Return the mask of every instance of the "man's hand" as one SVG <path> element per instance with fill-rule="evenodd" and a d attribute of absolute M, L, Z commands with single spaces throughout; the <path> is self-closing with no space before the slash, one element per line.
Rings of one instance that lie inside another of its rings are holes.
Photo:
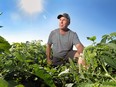
<path fill-rule="evenodd" d="M 84 59 L 85 58 L 79 58 L 78 60 L 78 64 L 82 64 L 84 67 L 86 64 L 86 63 Z"/>
<path fill-rule="evenodd" d="M 81 52 L 78 60 L 78 64 L 81 64 L 84 68 L 86 66 L 86 62 L 82 53 Z"/>
<path fill-rule="evenodd" d="M 47 64 L 49 65 L 53 64 L 52 63 L 51 59 L 47 59 Z"/>
<path fill-rule="evenodd" d="M 88 69 L 89 65 L 86 64 L 86 60 L 84 59 L 83 55 L 80 55 L 79 59 L 78 57 L 78 61 L 79 67 L 81 64 L 83 68 Z"/>

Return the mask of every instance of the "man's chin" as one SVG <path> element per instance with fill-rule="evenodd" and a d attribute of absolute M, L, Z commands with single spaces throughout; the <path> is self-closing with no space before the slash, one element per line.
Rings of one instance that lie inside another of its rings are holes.
<path fill-rule="evenodd" d="M 60 27 L 60 29 L 64 30 L 66 28 L 64 27 Z"/>

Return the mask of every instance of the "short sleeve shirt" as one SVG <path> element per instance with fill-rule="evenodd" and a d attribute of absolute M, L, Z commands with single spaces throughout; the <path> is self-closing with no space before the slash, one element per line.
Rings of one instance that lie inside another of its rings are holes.
<path fill-rule="evenodd" d="M 69 29 L 66 33 L 65 35 L 60 34 L 60 33 L 59 29 L 56 29 L 52 31 L 49 36 L 48 40 L 48 44 L 54 45 L 52 47 L 53 53 L 53 57 L 60 58 L 61 58 L 65 57 L 68 52 L 73 49 L 73 45 L 75 45 L 79 43 L 80 43 L 80 41 L 76 32 L 74 32 Z"/>

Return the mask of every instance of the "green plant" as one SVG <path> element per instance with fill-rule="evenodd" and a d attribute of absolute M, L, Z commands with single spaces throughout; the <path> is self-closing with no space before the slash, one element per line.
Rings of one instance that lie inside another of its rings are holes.
<path fill-rule="evenodd" d="M 30 41 L 32 42 L 27 41 L 26 43 L 14 43 L 11 45 L 2 37 L 0 37 L 0 83 L 0 87 L 10 87 L 59 87 L 65 87 L 69 86 L 74 87 L 115 87 L 116 85 L 116 32 L 114 32 L 108 35 L 104 35 L 99 43 L 95 42 L 96 38 L 95 36 L 91 37 L 86 37 L 93 42 L 92 45 L 85 47 L 83 54 L 88 66 L 87 65 L 87 69 L 83 67 L 78 65 L 75 61 L 76 60 L 69 59 L 69 63 L 65 63 L 67 64 L 55 67 L 47 65 L 45 51 L 46 47 L 45 45 L 41 45 L 41 40 L 35 41 Z"/>

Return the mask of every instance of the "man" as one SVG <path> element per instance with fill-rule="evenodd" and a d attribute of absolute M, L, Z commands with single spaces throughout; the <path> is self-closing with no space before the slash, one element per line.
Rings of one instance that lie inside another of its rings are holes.
<path fill-rule="evenodd" d="M 68 63 L 68 58 L 79 58 L 81 52 L 82 54 L 84 47 L 80 41 L 76 33 L 77 32 L 74 32 L 68 28 L 68 27 L 70 23 L 70 16 L 66 13 L 64 13 L 59 15 L 58 14 L 57 19 L 59 19 L 59 28 L 54 30 L 50 33 L 47 45 L 46 51 L 47 59 L 47 63 L 49 64 L 53 64 L 55 66 L 61 65 L 66 63 L 67 61 Z M 83 60 L 79 59 L 77 59 L 77 63 L 84 65 L 86 63 Z M 77 49 L 77 51 L 75 51 L 73 50 L 73 46 L 74 44 Z M 51 49 L 52 47 L 53 54 L 52 58 L 51 56 Z"/>

